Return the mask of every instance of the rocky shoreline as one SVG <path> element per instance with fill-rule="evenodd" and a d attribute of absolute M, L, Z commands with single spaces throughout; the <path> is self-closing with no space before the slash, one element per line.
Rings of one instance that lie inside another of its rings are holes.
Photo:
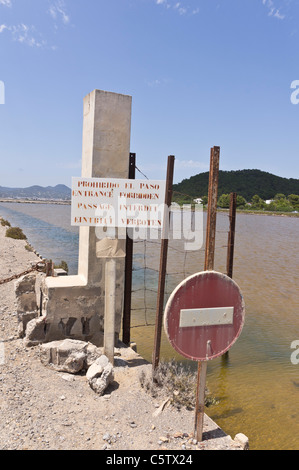
<path fill-rule="evenodd" d="M 167 398 L 154 398 L 142 388 L 139 378 L 141 373 L 150 373 L 152 366 L 134 351 L 119 343 L 117 350 L 117 359 L 114 366 L 114 379 L 103 395 L 98 395 L 88 384 L 85 374 L 69 374 L 44 365 L 41 360 L 41 346 L 27 347 L 18 333 L 18 317 L 16 311 L 16 299 L 13 281 L 0 285 L 0 450 L 86 450 L 129 451 L 146 450 L 151 451 L 240 450 L 247 448 L 246 437 L 240 434 L 234 439 L 226 435 L 212 420 L 205 416 L 204 431 L 204 440 L 200 443 L 196 442 L 193 435 L 194 411 L 180 410 L 166 404 Z M 34 253 L 25 249 L 26 241 L 9 239 L 5 237 L 6 228 L 0 225 L 0 280 L 5 279 L 24 271 L 41 259 Z"/>

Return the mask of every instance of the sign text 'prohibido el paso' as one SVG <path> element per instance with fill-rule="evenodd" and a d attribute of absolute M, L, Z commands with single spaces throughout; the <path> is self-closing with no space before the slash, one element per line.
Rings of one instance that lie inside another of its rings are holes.
<path fill-rule="evenodd" d="M 72 180 L 72 188 L 71 225 L 78 226 L 119 227 L 162 228 L 163 224 L 165 192 L 165 181 L 151 180 L 140 180 L 105 178 L 90 178 L 74 177 Z"/>

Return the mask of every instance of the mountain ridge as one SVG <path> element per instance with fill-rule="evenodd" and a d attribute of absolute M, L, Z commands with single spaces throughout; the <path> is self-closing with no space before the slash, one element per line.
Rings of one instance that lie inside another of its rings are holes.
<path fill-rule="evenodd" d="M 218 196 L 234 192 L 250 201 L 255 194 L 259 195 L 264 200 L 273 198 L 276 194 L 281 193 L 287 196 L 291 194 L 299 194 L 299 179 L 282 177 L 257 169 L 245 169 L 241 170 L 219 171 Z M 0 198 L 14 198 L 62 200 L 71 200 L 71 188 L 63 184 L 58 184 L 54 186 L 43 187 L 38 185 L 34 185 L 26 188 L 12 188 L 0 186 Z M 205 197 L 208 193 L 209 172 L 204 172 L 182 180 L 181 182 L 173 185 L 174 200 L 185 194 L 189 198 Z"/>
<path fill-rule="evenodd" d="M 71 189 L 65 185 L 61 184 L 57 184 L 56 186 L 51 186 L 43 187 L 38 185 L 34 185 L 26 188 L 12 188 L 0 186 L 0 198 L 22 198 L 31 199 L 70 200 L 71 198 Z"/>

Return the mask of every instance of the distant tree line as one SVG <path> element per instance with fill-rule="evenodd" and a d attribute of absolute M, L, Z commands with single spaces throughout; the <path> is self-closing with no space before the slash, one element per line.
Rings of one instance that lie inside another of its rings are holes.
<path fill-rule="evenodd" d="M 286 196 L 282 193 L 278 193 L 271 201 L 267 200 L 267 202 L 258 195 L 253 196 L 250 201 L 246 201 L 246 200 L 243 196 L 237 195 L 236 202 L 237 208 L 240 210 L 253 210 L 275 212 L 299 212 L 299 195 L 293 194 Z M 228 209 L 230 205 L 230 194 L 222 194 L 218 200 L 218 207 L 224 209 Z M 194 200 L 191 200 L 185 197 L 175 197 L 174 201 L 181 205 L 188 204 L 194 204 Z M 208 196 L 202 196 L 201 200 L 203 205 L 206 206 L 208 201 Z"/>
<path fill-rule="evenodd" d="M 237 208 L 245 210 L 258 210 L 278 212 L 290 212 L 299 211 L 299 195 L 292 194 L 287 196 L 281 193 L 277 193 L 271 202 L 266 203 L 259 195 L 254 195 L 251 200 L 252 201 L 247 202 L 242 196 L 237 195 Z M 223 208 L 229 208 L 230 202 L 230 194 L 222 194 L 218 200 L 218 207 Z"/>
<path fill-rule="evenodd" d="M 230 193 L 233 192 L 237 193 L 237 208 L 244 209 L 274 211 L 288 212 L 299 211 L 299 179 L 289 179 L 276 176 L 269 173 L 258 170 L 241 170 L 237 171 L 219 171 L 218 194 L 218 206 L 221 208 L 229 208 Z M 196 175 L 173 186 L 173 201 L 179 203 L 180 205 L 193 203 L 196 198 L 202 199 L 203 206 L 207 204 L 207 200 L 209 176 L 209 172 Z M 272 201 L 267 204 L 266 201 Z"/>

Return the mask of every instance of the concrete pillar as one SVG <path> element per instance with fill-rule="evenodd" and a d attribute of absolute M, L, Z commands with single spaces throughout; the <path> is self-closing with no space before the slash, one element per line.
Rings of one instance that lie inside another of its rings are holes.
<path fill-rule="evenodd" d="M 29 344 L 35 344 L 34 330 L 38 331 L 36 342 L 45 342 L 68 338 L 79 339 L 90 342 L 98 346 L 103 346 L 105 299 L 105 267 L 106 259 L 97 257 L 97 244 L 96 229 L 92 227 L 79 227 L 79 252 L 78 275 L 74 276 L 54 277 L 46 278 L 43 287 L 43 316 L 37 320 L 36 328 L 30 328 L 30 337 L 26 338 Z M 131 111 L 131 96 L 96 90 L 84 98 L 84 106 L 82 160 L 82 177 L 123 178 L 128 178 L 130 143 Z M 117 338 L 120 330 L 123 307 L 124 267 L 125 258 L 116 258 L 116 264 L 115 333 Z M 110 239 L 104 242 L 109 245 Z"/>

